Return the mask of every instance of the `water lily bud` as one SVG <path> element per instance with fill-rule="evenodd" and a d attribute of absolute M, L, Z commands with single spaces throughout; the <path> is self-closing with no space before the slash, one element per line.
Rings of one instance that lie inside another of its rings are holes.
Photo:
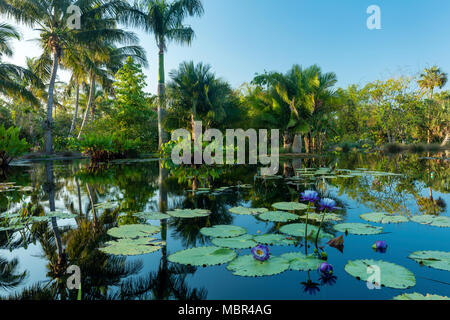
<path fill-rule="evenodd" d="M 320 272 L 322 272 L 324 274 L 332 274 L 333 272 L 333 267 L 329 264 L 325 262 L 321 264 L 319 268 Z"/>

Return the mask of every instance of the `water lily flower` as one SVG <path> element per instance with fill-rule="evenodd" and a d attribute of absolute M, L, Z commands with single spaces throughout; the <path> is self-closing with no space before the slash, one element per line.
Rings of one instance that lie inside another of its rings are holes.
<path fill-rule="evenodd" d="M 254 258 L 259 261 L 263 261 L 261 262 L 268 260 L 270 256 L 269 255 L 269 247 L 265 245 L 258 245 L 251 250 L 251 251 Z"/>
<path fill-rule="evenodd" d="M 387 249 L 387 245 L 386 241 L 376 241 L 372 248 L 378 252 L 385 253 Z"/>
<path fill-rule="evenodd" d="M 307 201 L 312 203 L 318 200 L 319 200 L 319 196 L 317 192 L 313 190 L 307 190 L 302 193 L 301 194 L 301 200 L 303 201 Z"/>
<path fill-rule="evenodd" d="M 336 209 L 336 202 L 333 200 L 328 198 L 324 198 L 320 200 L 318 204 L 319 206 L 319 210 L 322 211 L 326 210 L 330 211 L 334 211 L 332 210 Z"/>
<path fill-rule="evenodd" d="M 333 272 L 333 267 L 329 264 L 325 262 L 320 265 L 319 270 L 322 274 L 331 275 Z"/>

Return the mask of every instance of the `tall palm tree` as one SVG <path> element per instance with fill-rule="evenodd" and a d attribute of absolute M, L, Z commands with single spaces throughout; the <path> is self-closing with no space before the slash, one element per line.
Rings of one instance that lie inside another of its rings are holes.
<path fill-rule="evenodd" d="M 117 11 L 123 8 L 123 2 L 115 0 L 110 1 L 104 0 L 83 1 L 71 0 L 0 0 L 0 13 L 4 13 L 13 18 L 17 21 L 37 30 L 41 33 L 39 41 L 43 49 L 43 57 L 51 56 L 52 63 L 50 80 L 48 87 L 47 110 L 47 117 L 45 127 L 45 151 L 52 154 L 53 148 L 52 143 L 53 105 L 54 91 L 58 68 L 62 59 L 65 55 L 76 47 L 81 44 L 88 46 L 107 39 L 112 39 L 115 41 L 128 41 L 129 37 L 127 33 L 110 27 L 110 25 L 104 25 L 100 28 L 96 28 L 92 21 L 102 18 L 106 18 L 111 19 Z M 81 21 L 83 22 L 81 29 L 72 28 L 70 22 L 72 15 L 67 13 L 70 6 L 77 5 L 80 9 L 82 13 Z"/>
<path fill-rule="evenodd" d="M 419 86 L 424 92 L 428 91 L 429 95 L 429 99 L 432 100 L 433 98 L 433 94 L 436 87 L 442 89 L 446 84 L 448 80 L 448 75 L 440 70 L 437 66 L 433 66 L 425 69 L 423 73 L 421 73 L 420 78 L 417 82 Z M 427 143 L 430 144 L 431 142 L 431 131 L 429 127 L 427 130 Z M 428 123 L 430 118 L 429 115 L 429 109 L 427 112 Z"/>
<path fill-rule="evenodd" d="M 181 44 L 190 44 L 194 37 L 194 30 L 189 26 L 183 25 L 183 20 L 188 16 L 196 16 L 200 17 L 204 11 L 201 0 L 176 0 L 172 1 L 164 0 L 142 0 L 130 10 L 126 12 L 122 19 L 127 24 L 141 27 L 146 31 L 154 34 L 159 51 L 158 93 L 158 109 L 157 107 L 159 142 L 160 146 L 167 141 L 167 134 L 163 127 L 163 119 L 165 115 L 165 82 L 164 55 L 170 42 L 177 42 Z"/>
<path fill-rule="evenodd" d="M 36 87 L 42 88 L 44 86 L 38 77 L 30 70 L 11 64 L 1 62 L 3 56 L 9 57 L 12 56 L 13 52 L 10 41 L 14 39 L 19 40 L 21 39 L 20 35 L 14 27 L 4 23 L 0 23 L 0 93 L 4 94 L 11 97 L 19 97 L 21 100 L 29 102 L 35 106 L 39 105 L 39 101 L 27 87 L 27 84 L 32 84 Z"/>

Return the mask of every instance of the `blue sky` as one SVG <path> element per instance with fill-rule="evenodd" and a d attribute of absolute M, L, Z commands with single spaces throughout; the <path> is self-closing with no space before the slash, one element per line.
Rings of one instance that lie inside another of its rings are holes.
<path fill-rule="evenodd" d="M 186 22 L 196 30 L 196 38 L 190 47 L 170 43 L 166 59 L 166 72 L 175 68 L 184 60 L 200 61 L 211 64 L 215 73 L 236 87 L 251 80 L 255 74 L 273 70 L 286 71 L 295 63 L 305 66 L 319 64 L 324 72 L 333 71 L 338 75 L 338 86 L 344 87 L 352 83 L 364 84 L 369 81 L 407 74 L 416 74 L 424 68 L 436 64 L 450 74 L 450 1 L 446 0 L 284 0 L 203 0 L 206 14 L 200 19 L 190 19 Z M 147 50 L 150 66 L 146 71 L 149 92 L 155 93 L 157 76 L 157 52 L 153 36 L 137 30 L 142 46 Z M 16 44 L 14 62 L 23 65 L 26 56 L 39 56 L 39 48 L 30 41 L 23 41 Z M 370 5 L 378 5 L 381 9 L 382 30 L 369 30 L 366 26 L 367 15 L 366 10 Z M 38 37 L 25 28 L 21 27 L 25 40 Z"/>

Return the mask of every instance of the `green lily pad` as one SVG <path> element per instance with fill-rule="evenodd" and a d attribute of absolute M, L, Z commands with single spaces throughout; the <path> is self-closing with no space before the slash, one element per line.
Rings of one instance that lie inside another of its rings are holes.
<path fill-rule="evenodd" d="M 361 215 L 360 218 L 364 220 L 372 222 L 385 224 L 396 223 L 402 223 L 407 222 L 409 221 L 407 217 L 399 215 L 395 215 L 384 212 L 376 212 L 374 213 L 370 213 Z"/>
<path fill-rule="evenodd" d="M 404 289 L 415 286 L 416 282 L 415 277 L 413 273 L 407 269 L 399 265 L 381 260 L 378 261 L 366 259 L 364 260 L 359 260 L 349 261 L 345 267 L 345 271 L 351 275 L 364 281 L 371 280 L 375 281 L 377 269 L 379 268 L 379 282 L 378 284 L 386 287 L 398 289 Z"/>
<path fill-rule="evenodd" d="M 300 218 L 299 216 L 288 212 L 282 211 L 272 211 L 264 213 L 258 216 L 261 219 L 266 221 L 279 222 L 287 222 L 297 220 Z"/>
<path fill-rule="evenodd" d="M 290 224 L 283 226 L 280 228 L 280 232 L 296 237 L 305 237 L 305 226 L 307 226 L 303 223 L 298 223 L 294 224 Z M 307 231 L 309 237 L 310 235 L 314 238 L 315 238 L 318 231 L 318 227 L 312 225 L 308 225 Z M 327 233 L 322 230 L 321 229 L 319 236 L 319 238 L 333 238 L 333 235 Z"/>
<path fill-rule="evenodd" d="M 422 216 L 414 216 L 410 218 L 410 221 L 426 225 L 429 225 L 439 227 L 450 227 L 450 217 L 444 216 L 443 216 L 442 216 L 420 215 Z"/>
<path fill-rule="evenodd" d="M 227 238 L 236 237 L 245 234 L 247 231 L 243 228 L 239 226 L 227 225 L 216 225 L 212 227 L 207 227 L 200 229 L 200 233 L 206 236 L 220 238 Z"/>
<path fill-rule="evenodd" d="M 288 261 L 289 261 L 289 270 L 302 271 L 317 270 L 321 263 L 325 262 L 313 255 L 306 255 L 300 252 L 292 252 L 290 253 L 285 253 L 280 256 Z"/>
<path fill-rule="evenodd" d="M 450 298 L 449 297 L 431 294 L 421 295 L 423 294 L 417 293 L 404 293 L 404 294 L 394 297 L 393 300 L 450 300 Z"/>
<path fill-rule="evenodd" d="M 104 203 L 100 203 L 94 204 L 94 207 L 97 209 L 112 209 L 118 206 L 118 203 L 116 202 L 102 202 Z"/>
<path fill-rule="evenodd" d="M 437 269 L 448 271 L 450 271 L 450 252 L 434 251 L 416 251 L 409 255 L 409 258 L 414 260 L 422 265 L 423 265 Z"/>
<path fill-rule="evenodd" d="M 177 209 L 172 211 L 168 211 L 167 214 L 173 217 L 182 218 L 191 218 L 204 217 L 209 216 L 211 212 L 209 210 L 203 209 Z"/>
<path fill-rule="evenodd" d="M 360 235 L 369 235 L 378 234 L 383 232 L 383 228 L 361 223 L 341 223 L 343 224 L 338 224 L 334 226 L 334 230 L 341 232 L 347 232 L 351 234 Z"/>
<path fill-rule="evenodd" d="M 342 220 L 342 216 L 339 215 L 334 213 L 325 213 L 325 215 L 323 218 L 324 220 L 322 221 L 327 222 L 336 221 L 340 221 Z M 324 214 L 313 213 L 309 213 L 308 216 L 308 221 L 321 221 L 322 219 L 322 215 Z M 302 219 L 306 220 L 306 214 L 302 216 L 299 218 Z"/>
<path fill-rule="evenodd" d="M 215 238 L 211 241 L 215 246 L 228 248 L 235 249 L 247 249 L 255 247 L 258 244 L 253 240 L 253 236 L 248 234 L 245 234 L 238 237 L 228 238 Z"/>
<path fill-rule="evenodd" d="M 160 228 L 156 226 L 140 224 L 135 224 L 131 225 L 125 225 L 118 227 L 113 228 L 108 230 L 107 233 L 109 235 L 116 238 L 135 238 L 148 236 L 159 232 Z"/>
<path fill-rule="evenodd" d="M 278 202 L 271 205 L 276 209 L 285 211 L 298 210 L 305 210 L 309 207 L 306 204 L 294 202 Z"/>
<path fill-rule="evenodd" d="M 267 260 L 263 262 L 254 259 L 253 255 L 245 255 L 239 257 L 235 260 L 229 263 L 227 267 L 228 270 L 232 271 L 234 275 L 242 276 L 247 277 L 253 277 L 270 276 L 274 275 L 279 274 L 285 271 L 289 268 L 289 262 L 281 257 L 271 257 Z"/>
<path fill-rule="evenodd" d="M 125 256 L 131 256 L 147 254 L 155 252 L 161 249 L 165 245 L 165 241 L 155 241 L 154 242 L 155 238 L 151 238 L 145 237 L 146 238 L 128 239 L 123 238 L 116 241 L 110 241 L 106 243 L 106 247 L 100 248 L 99 250 L 105 253 L 114 255 Z"/>
<path fill-rule="evenodd" d="M 175 253 L 169 256 L 168 259 L 170 262 L 194 266 L 207 266 L 218 265 L 230 262 L 236 257 L 236 252 L 230 249 L 212 246 L 208 247 L 200 247 L 183 250 Z"/>
<path fill-rule="evenodd" d="M 137 213 L 134 213 L 133 216 L 135 216 L 139 218 L 150 220 L 163 220 L 168 219 L 171 217 L 168 215 L 163 213 L 157 212 L 141 212 Z"/>
<path fill-rule="evenodd" d="M 242 215 L 257 215 L 268 211 L 268 209 L 266 208 L 250 208 L 239 206 L 240 207 L 236 207 L 229 209 L 230 212 L 235 214 Z"/>
<path fill-rule="evenodd" d="M 296 243 L 295 240 L 289 239 L 284 235 L 280 234 L 263 234 L 265 235 L 254 236 L 253 238 L 256 243 L 261 244 L 279 246 L 284 246 L 293 245 Z"/>

